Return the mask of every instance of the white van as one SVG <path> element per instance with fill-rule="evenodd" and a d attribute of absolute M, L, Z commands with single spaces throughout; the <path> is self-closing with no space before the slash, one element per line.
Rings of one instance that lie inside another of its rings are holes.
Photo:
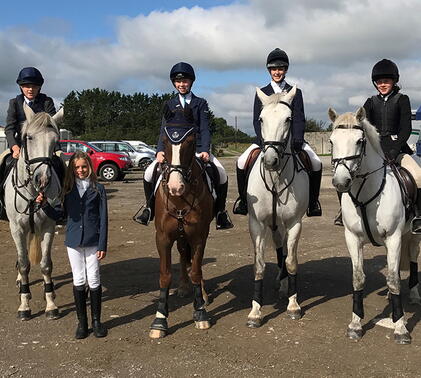
<path fill-rule="evenodd" d="M 416 150 L 417 154 L 421 154 L 417 150 L 417 144 L 419 145 L 420 136 L 421 124 L 421 106 L 416 110 L 412 110 L 411 118 L 411 122 L 412 128 L 411 134 L 407 142 L 410 148 L 415 152 Z M 418 149 L 420 148 L 419 146 Z"/>

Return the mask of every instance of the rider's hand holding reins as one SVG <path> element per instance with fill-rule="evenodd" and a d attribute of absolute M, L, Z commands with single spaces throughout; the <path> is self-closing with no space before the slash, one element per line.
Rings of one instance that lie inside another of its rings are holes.
<path fill-rule="evenodd" d="M 159 151 L 156 156 L 156 158 L 157 162 L 161 164 L 165 162 L 165 153 L 163 151 Z"/>
<path fill-rule="evenodd" d="M 48 198 L 44 197 L 44 194 L 43 193 L 39 193 L 35 200 L 36 203 L 40 203 L 41 207 L 42 206 L 46 203 L 47 199 Z"/>
<path fill-rule="evenodd" d="M 209 158 L 209 153 L 205 152 L 201 152 L 200 154 L 199 152 L 199 158 L 205 162 L 208 162 L 210 157 Z"/>
<path fill-rule="evenodd" d="M 11 147 L 12 153 L 12 157 L 16 159 L 18 159 L 20 154 L 20 147 L 18 145 L 14 145 Z"/>

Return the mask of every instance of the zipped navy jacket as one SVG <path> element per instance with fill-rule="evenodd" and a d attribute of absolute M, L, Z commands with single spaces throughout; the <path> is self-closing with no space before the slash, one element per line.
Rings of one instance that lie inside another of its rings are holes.
<path fill-rule="evenodd" d="M 98 246 L 98 251 L 107 251 L 108 225 L 107 199 L 104 185 L 97 183 L 95 188 L 90 185 L 81 198 L 79 194 L 76 183 L 75 183 L 71 191 L 65 195 L 63 207 L 59 205 L 54 208 L 47 204 L 43 209 L 47 216 L 55 220 L 58 220 L 66 217 L 67 221 L 65 245 L 71 248 Z"/>
<path fill-rule="evenodd" d="M 194 120 L 196 136 L 196 153 L 205 152 L 210 153 L 210 145 L 211 139 L 209 119 L 210 117 L 208 105 L 206 100 L 196 96 L 192 92 L 192 98 L 190 104 L 188 104 L 192 111 Z M 163 117 L 161 125 L 160 134 L 157 146 L 157 152 L 164 151 L 163 138 L 165 134 L 164 127 L 168 121 Z M 177 108 L 182 106 L 179 99 L 178 93 L 177 96 L 167 101 L 166 103 L 171 111 L 173 111 Z"/>
<path fill-rule="evenodd" d="M 303 98 L 301 90 L 297 88 L 296 93 L 291 103 L 292 111 L 291 129 L 293 142 L 295 145 L 304 143 L 305 117 L 304 111 Z M 261 132 L 261 124 L 259 120 L 262 108 L 262 104 L 256 93 L 254 102 L 253 123 L 255 131 L 257 138 L 257 142 L 261 147 L 263 143 Z M 269 84 L 261 89 L 267 96 L 271 95 L 275 93 L 271 84 Z M 292 86 L 285 82 L 285 89 L 288 93 L 292 88 Z"/>
<path fill-rule="evenodd" d="M 5 133 L 9 148 L 15 145 L 21 146 L 21 125 L 26 119 L 26 117 L 23 108 L 24 97 L 22 93 L 14 98 L 9 100 L 9 104 L 6 121 Z M 56 110 L 52 99 L 44 94 L 39 93 L 34 100 L 32 107 L 32 109 L 35 113 L 46 112 L 52 116 L 56 113 Z"/>

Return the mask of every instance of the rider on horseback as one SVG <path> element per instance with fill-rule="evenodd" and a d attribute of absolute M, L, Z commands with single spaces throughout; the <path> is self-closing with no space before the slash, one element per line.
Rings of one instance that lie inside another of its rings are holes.
<path fill-rule="evenodd" d="M 21 93 L 9 101 L 5 131 L 6 138 L 10 149 L 3 152 L 0 156 L 0 216 L 4 220 L 3 201 L 3 184 L 6 177 L 6 163 L 11 161 L 10 156 L 15 159 L 19 158 L 22 143 L 21 138 L 21 129 L 22 125 L 26 120 L 25 109 L 34 113 L 45 112 L 53 116 L 56 112 L 53 99 L 40 92 L 44 79 L 40 71 L 34 67 L 25 67 L 19 73 L 16 82 L 19 85 Z M 64 168 L 60 159 L 54 155 L 53 160 L 54 168 L 61 182 L 64 177 Z"/>
<path fill-rule="evenodd" d="M 303 101 L 301 89 L 297 89 L 296 94 L 292 102 L 292 148 L 297 153 L 303 150 L 307 153 L 311 161 L 312 170 L 309 174 L 310 189 L 309 204 L 307 212 L 307 216 L 321 216 L 322 212 L 318 199 L 320 190 L 322 171 L 322 164 L 318 156 L 304 140 L 305 120 Z M 247 174 L 245 166 L 249 156 L 250 152 L 262 145 L 260 116 L 262 104 L 260 100 L 256 94 L 254 104 L 253 123 L 257 138 L 257 144 L 252 144 L 239 158 L 237 162 L 237 178 L 239 198 L 233 211 L 236 214 L 246 215 L 248 213 L 247 204 L 246 182 Z M 289 92 L 292 87 L 284 80 L 289 67 L 289 59 L 285 51 L 278 48 L 270 52 L 267 58 L 266 67 L 272 79 L 270 83 L 261 89 L 267 96 L 276 93 L 280 93 L 284 91 Z"/>
<path fill-rule="evenodd" d="M 398 68 L 395 63 L 387 59 L 383 59 L 374 65 L 372 71 L 372 81 L 378 92 L 378 94 L 367 99 L 364 105 L 369 122 L 375 126 L 380 135 L 380 142 L 385 156 L 388 161 L 397 163 L 408 170 L 413 177 L 417 185 L 417 199 L 415 211 L 416 215 L 412 223 L 412 233 L 421 233 L 421 170 L 417 163 L 411 156 L 413 152 L 406 142 L 411 134 L 411 108 L 408 96 L 400 93 L 400 88 L 397 84 L 399 80 L 399 73 Z"/>
<path fill-rule="evenodd" d="M 217 168 L 219 176 L 219 182 L 216 188 L 216 193 L 217 197 L 215 206 L 216 210 L 216 225 L 217 229 L 227 229 L 233 227 L 225 208 L 228 185 L 228 178 L 224 168 L 221 164 L 210 152 L 210 141 L 209 110 L 208 105 L 205 99 L 195 96 L 191 91 L 192 84 L 195 80 L 195 73 L 193 67 L 187 63 L 181 62 L 174 65 L 170 72 L 170 79 L 178 92 L 177 96 L 167 101 L 166 105 L 172 113 L 178 108 L 188 106 L 192 109 L 197 138 L 196 143 L 196 156 L 206 163 L 210 162 Z M 164 127 L 167 120 L 163 119 L 158 144 L 156 159 L 146 170 L 144 176 L 144 188 L 147 204 L 140 216 L 136 219 L 142 224 L 146 225 L 154 218 L 154 181 L 153 179 L 155 167 L 157 163 L 164 163 L 165 159 L 165 155 L 163 149 L 163 143 Z"/>

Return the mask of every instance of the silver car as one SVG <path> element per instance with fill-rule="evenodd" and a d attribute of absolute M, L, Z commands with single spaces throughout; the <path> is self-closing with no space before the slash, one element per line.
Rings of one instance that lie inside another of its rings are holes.
<path fill-rule="evenodd" d="M 90 144 L 92 144 L 100 149 L 105 152 L 112 152 L 127 153 L 132 161 L 134 166 L 142 169 L 142 170 L 146 169 L 155 158 L 155 153 L 152 151 L 154 150 L 146 149 L 142 151 L 137 150 L 127 142 L 117 141 L 91 141 Z"/>

